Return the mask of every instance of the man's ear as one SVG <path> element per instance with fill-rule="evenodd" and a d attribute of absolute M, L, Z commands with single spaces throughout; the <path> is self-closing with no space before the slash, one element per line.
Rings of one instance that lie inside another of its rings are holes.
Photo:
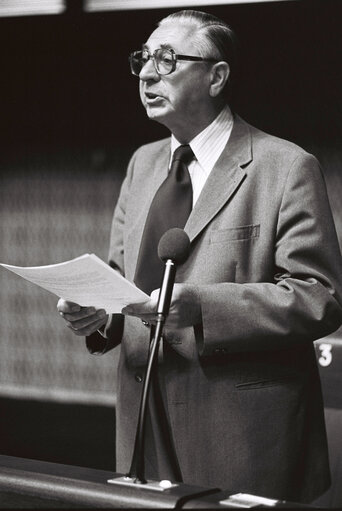
<path fill-rule="evenodd" d="M 210 97 L 217 97 L 222 91 L 229 77 L 230 71 L 230 67 L 228 63 L 224 61 L 219 62 L 214 64 L 211 71 L 210 80 L 211 78 L 209 93 Z"/>

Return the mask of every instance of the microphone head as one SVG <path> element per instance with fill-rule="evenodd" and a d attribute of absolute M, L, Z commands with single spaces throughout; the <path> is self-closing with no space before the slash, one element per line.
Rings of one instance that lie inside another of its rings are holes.
<path fill-rule="evenodd" d="M 170 258 L 175 264 L 181 264 L 187 260 L 190 250 L 190 241 L 188 236 L 183 229 L 177 228 L 172 228 L 165 232 L 161 238 L 158 245 L 158 255 L 160 259 L 164 262 Z"/>

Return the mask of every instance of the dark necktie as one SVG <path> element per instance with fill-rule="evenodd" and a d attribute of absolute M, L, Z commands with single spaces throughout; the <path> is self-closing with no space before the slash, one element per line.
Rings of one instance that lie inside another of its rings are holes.
<path fill-rule="evenodd" d="M 160 287 L 164 266 L 158 256 L 158 246 L 161 236 L 168 230 L 175 227 L 184 228 L 187 220 L 192 208 L 192 184 L 187 166 L 194 157 L 193 153 L 189 145 L 181 145 L 175 150 L 170 171 L 167 177 L 157 191 L 152 201 L 145 225 L 142 238 L 134 280 L 135 284 L 146 293 L 149 294 L 155 289 Z"/>

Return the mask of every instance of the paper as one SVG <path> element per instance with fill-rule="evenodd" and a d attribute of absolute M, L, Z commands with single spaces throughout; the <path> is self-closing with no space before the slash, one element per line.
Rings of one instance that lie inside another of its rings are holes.
<path fill-rule="evenodd" d="M 105 309 L 107 313 L 120 313 L 123 307 L 131 303 L 141 303 L 149 299 L 148 295 L 143 292 L 113 269 L 94 254 L 86 254 L 68 261 L 52 265 L 31 267 L 21 267 L 0 263 L 5 268 L 66 300 L 74 302 L 82 306 L 93 306 L 98 309 Z"/>
<path fill-rule="evenodd" d="M 230 507 L 233 505 L 238 508 L 238 507 L 249 508 L 256 507 L 260 507 L 260 505 L 267 507 L 271 507 L 276 506 L 279 500 L 271 499 L 255 495 L 242 493 L 236 493 L 238 494 L 231 495 L 226 499 L 220 501 L 219 503 L 223 505 L 227 505 Z"/>

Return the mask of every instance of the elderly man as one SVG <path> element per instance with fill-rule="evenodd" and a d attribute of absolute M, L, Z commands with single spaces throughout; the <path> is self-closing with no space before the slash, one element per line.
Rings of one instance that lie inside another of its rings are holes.
<path fill-rule="evenodd" d="M 134 442 L 142 381 L 149 347 L 149 324 L 153 324 L 162 269 L 155 254 L 160 235 L 171 226 L 184 227 L 191 240 L 190 256 L 179 268 L 158 361 L 158 380 L 154 380 L 147 423 L 146 476 L 156 479 L 167 478 L 191 484 L 212 486 L 296 501 L 310 501 L 324 491 L 330 483 L 321 391 L 312 341 L 333 332 L 342 322 L 341 257 L 321 171 L 316 159 L 294 144 L 266 134 L 248 124 L 230 110 L 225 98 L 233 64 L 233 33 L 225 23 L 208 14 L 192 11 L 180 11 L 162 20 L 140 51 L 131 54 L 131 70 L 140 79 L 140 96 L 149 118 L 160 122 L 170 130 L 171 138 L 143 146 L 132 157 L 115 211 L 111 236 L 109 264 L 150 294 L 151 299 L 143 304 L 131 304 L 119 314 L 108 317 L 106 313 L 60 300 L 57 307 L 76 335 L 86 335 L 88 348 L 92 353 L 99 354 L 121 344 L 117 394 L 117 471 L 125 473 L 129 470 Z"/>

